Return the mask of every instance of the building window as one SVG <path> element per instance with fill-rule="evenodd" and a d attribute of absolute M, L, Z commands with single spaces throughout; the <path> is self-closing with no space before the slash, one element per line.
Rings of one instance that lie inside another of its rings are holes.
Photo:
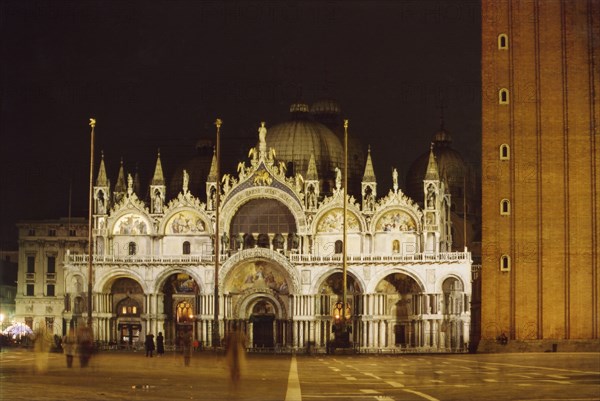
<path fill-rule="evenodd" d="M 335 243 L 335 254 L 341 254 L 343 250 L 343 242 L 341 240 L 337 240 Z"/>
<path fill-rule="evenodd" d="M 508 49 L 508 36 L 505 34 L 500 34 L 498 37 L 498 49 L 504 50 Z"/>
<path fill-rule="evenodd" d="M 128 249 L 128 254 L 131 255 L 136 255 L 137 249 L 136 243 L 134 242 L 129 242 Z"/>
<path fill-rule="evenodd" d="M 35 229 L 29 229 L 28 231 L 28 235 L 31 236 L 35 236 Z"/>
<path fill-rule="evenodd" d="M 76 236 L 76 230 L 74 229 L 70 229 L 69 232 L 69 236 L 73 237 Z"/>
<path fill-rule="evenodd" d="M 53 284 L 48 284 L 47 287 L 47 296 L 55 296 L 55 285 Z"/>
<path fill-rule="evenodd" d="M 33 256 L 28 256 L 27 259 L 27 273 L 34 273 L 35 271 L 35 257 Z"/>
<path fill-rule="evenodd" d="M 503 144 L 501 145 L 500 146 L 500 160 L 509 160 L 510 158 L 510 149 L 508 144 Z"/>
<path fill-rule="evenodd" d="M 500 259 L 500 270 L 503 271 L 510 271 L 511 266 L 510 257 L 511 256 L 506 255 L 502 255 Z"/>
<path fill-rule="evenodd" d="M 34 284 L 27 284 L 26 287 L 26 296 L 34 296 Z"/>
<path fill-rule="evenodd" d="M 56 230 L 54 229 L 49 229 L 48 232 L 48 236 L 56 236 Z"/>
<path fill-rule="evenodd" d="M 183 254 L 185 255 L 189 255 L 191 253 L 191 249 L 190 242 L 186 241 L 183 244 Z"/>
<path fill-rule="evenodd" d="M 55 273 L 55 268 L 56 262 L 55 264 L 56 258 L 53 256 L 49 256 L 47 259 L 47 273 Z"/>
<path fill-rule="evenodd" d="M 505 88 L 501 88 L 499 92 L 499 104 L 509 104 L 509 93 L 508 89 Z"/>
<path fill-rule="evenodd" d="M 503 199 L 500 204 L 500 214 L 503 215 L 510 215 L 510 201 L 507 199 Z"/>
<path fill-rule="evenodd" d="M 46 325 L 46 329 L 51 332 L 53 331 L 54 318 L 52 317 L 46 317 L 45 320 Z"/>

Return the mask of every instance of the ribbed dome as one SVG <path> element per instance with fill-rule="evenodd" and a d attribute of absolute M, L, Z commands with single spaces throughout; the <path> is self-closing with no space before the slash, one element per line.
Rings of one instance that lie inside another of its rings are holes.
<path fill-rule="evenodd" d="M 294 173 L 306 174 L 307 169 L 311 154 L 314 154 L 319 176 L 326 179 L 332 177 L 335 167 L 341 167 L 343 162 L 343 147 L 336 135 L 326 126 L 311 119 L 306 104 L 295 104 L 290 107 L 291 115 L 291 120 L 268 128 L 267 139 L 267 146 L 276 150 L 277 159 L 287 162 L 293 162 L 294 168 Z"/>
<path fill-rule="evenodd" d="M 447 178 L 452 198 L 452 202 L 455 206 L 457 210 L 462 210 L 462 202 L 464 191 L 464 183 L 465 175 L 469 181 L 469 170 L 462 157 L 459 152 L 450 147 L 452 140 L 450 134 L 442 127 L 433 137 L 434 145 L 433 149 L 441 179 Z M 426 151 L 415 160 L 410 167 L 407 173 L 406 180 L 406 191 L 409 196 L 419 203 L 423 202 L 423 180 L 427 167 L 429 156 L 429 151 Z M 473 194 L 467 194 L 467 202 L 474 202 Z"/>

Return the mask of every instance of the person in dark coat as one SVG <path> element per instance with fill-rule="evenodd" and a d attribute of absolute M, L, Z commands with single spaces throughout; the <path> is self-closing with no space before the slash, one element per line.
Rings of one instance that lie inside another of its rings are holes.
<path fill-rule="evenodd" d="M 157 337 L 156 340 L 156 344 L 157 356 L 161 357 L 164 353 L 164 338 L 162 334 L 162 332 L 159 332 Z"/>
<path fill-rule="evenodd" d="M 153 352 L 155 348 L 154 339 L 154 335 L 150 333 L 146 335 L 145 345 L 146 353 L 146 357 L 150 356 L 151 357 L 153 356 Z"/>

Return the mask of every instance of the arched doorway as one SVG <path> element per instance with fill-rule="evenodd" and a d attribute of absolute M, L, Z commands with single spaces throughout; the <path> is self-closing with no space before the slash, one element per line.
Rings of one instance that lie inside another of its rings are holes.
<path fill-rule="evenodd" d="M 275 307 L 270 299 L 261 298 L 253 305 L 250 320 L 252 324 L 252 346 L 256 348 L 272 348 L 275 344 L 275 318 L 276 320 Z"/>
<path fill-rule="evenodd" d="M 141 314 L 143 313 L 144 295 L 141 285 L 136 281 L 130 278 L 119 278 L 112 283 L 111 292 L 114 306 L 113 311 L 116 321 L 116 339 L 119 344 L 124 347 L 134 347 L 140 340 L 140 335 L 142 328 Z"/>
<path fill-rule="evenodd" d="M 195 280 L 188 273 L 176 273 L 167 278 L 163 287 L 163 296 L 165 320 L 164 329 L 165 343 L 170 344 L 181 345 L 185 339 L 192 337 L 192 339 L 198 339 L 198 333 L 195 331 L 198 311 L 200 310 L 199 287 Z"/>
<path fill-rule="evenodd" d="M 223 288 L 225 307 L 232 312 L 228 317 L 229 322 L 235 322 L 246 331 L 249 347 L 268 348 L 287 345 L 292 339 L 289 329 L 287 305 L 290 305 L 290 292 L 291 280 L 284 268 L 272 260 L 260 258 L 254 259 L 252 258 L 232 268 L 223 281 Z"/>
<path fill-rule="evenodd" d="M 406 346 L 417 344 L 411 317 L 417 313 L 415 309 L 415 296 L 421 292 L 418 284 L 413 278 L 405 274 L 399 273 L 394 273 L 383 278 L 378 284 L 376 288 L 376 293 L 383 295 L 384 303 L 389 308 L 379 312 L 387 316 L 392 316 L 392 320 L 387 327 L 393 330 L 386 334 L 387 345 Z"/>
<path fill-rule="evenodd" d="M 336 321 L 336 315 L 339 318 L 341 312 L 336 311 L 336 304 L 343 299 L 343 273 L 336 272 L 329 275 L 320 285 L 318 291 L 318 302 L 319 308 L 317 313 L 320 317 L 319 337 L 317 340 L 318 345 L 323 346 L 333 340 L 333 326 Z M 362 334 L 358 319 L 358 316 L 363 314 L 363 307 L 361 298 L 362 292 L 359 284 L 351 274 L 347 274 L 346 299 L 346 316 L 347 322 L 351 327 L 351 342 L 358 343 Z"/>

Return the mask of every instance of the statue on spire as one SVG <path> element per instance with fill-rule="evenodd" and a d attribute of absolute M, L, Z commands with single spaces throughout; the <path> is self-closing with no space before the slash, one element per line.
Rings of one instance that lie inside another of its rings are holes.
<path fill-rule="evenodd" d="M 186 194 L 188 192 L 189 180 L 189 175 L 185 169 L 183 171 L 183 183 L 182 188 L 183 194 Z"/>
<path fill-rule="evenodd" d="M 266 138 L 267 130 L 265 126 L 265 121 L 261 122 L 261 125 L 258 130 L 259 136 L 259 155 L 266 155 L 267 151 L 267 147 Z"/>
<path fill-rule="evenodd" d="M 398 173 L 396 168 L 393 168 L 392 174 L 393 180 L 393 187 L 394 193 L 397 193 L 398 189 Z"/>

